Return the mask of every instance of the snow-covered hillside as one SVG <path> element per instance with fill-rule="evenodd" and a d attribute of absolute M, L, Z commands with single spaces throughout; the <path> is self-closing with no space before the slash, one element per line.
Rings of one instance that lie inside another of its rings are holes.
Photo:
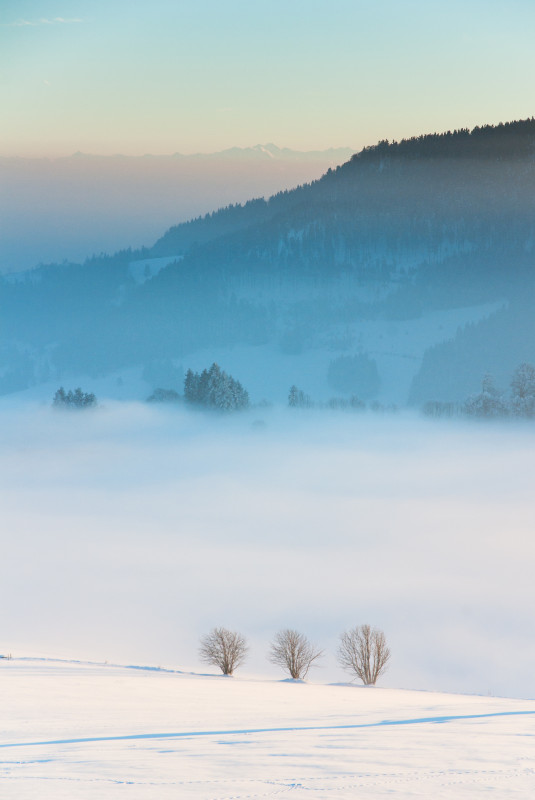
<path fill-rule="evenodd" d="M 435 798 L 457 800 L 530 798 L 535 791 L 535 752 L 533 748 L 535 701 L 336 685 L 321 685 L 257 679 L 253 677 L 231 679 L 149 669 L 31 659 L 0 661 L 0 793 L 4 800 L 67 800 L 91 798 L 141 800 L 245 800 L 289 795 L 296 800 L 312 797 L 346 800 L 357 798 Z"/>

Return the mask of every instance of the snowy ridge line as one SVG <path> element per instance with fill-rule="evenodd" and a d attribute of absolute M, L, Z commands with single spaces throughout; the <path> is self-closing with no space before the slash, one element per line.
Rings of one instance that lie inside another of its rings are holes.
<path fill-rule="evenodd" d="M 218 736 L 227 736 L 270 733 L 303 732 L 316 731 L 348 730 L 426 724 L 438 724 L 458 721 L 473 720 L 501 717 L 522 716 L 535 715 L 535 710 L 521 710 L 517 711 L 491 712 L 480 714 L 452 715 L 396 720 L 385 720 L 378 722 L 320 726 L 302 726 L 259 728 L 227 730 L 199 731 L 135 734 L 108 736 L 7 743 L 0 743 L 0 749 L 15 747 L 38 746 L 124 741 L 191 738 Z"/>
<path fill-rule="evenodd" d="M 124 669 L 163 673 L 176 674 L 199 677 L 220 677 L 214 673 L 203 673 L 167 668 L 156 666 L 130 665 L 126 665 L 107 662 L 97 662 L 74 659 L 69 659 L 42 657 L 20 656 L 22 657 L 14 657 L 10 659 L 11 661 L 24 662 L 38 662 L 68 664 L 84 666 L 107 667 L 117 669 Z"/>

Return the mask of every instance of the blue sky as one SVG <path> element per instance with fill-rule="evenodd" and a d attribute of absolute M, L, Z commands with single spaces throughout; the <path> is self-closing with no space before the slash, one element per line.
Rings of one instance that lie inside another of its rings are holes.
<path fill-rule="evenodd" d="M 0 61 L 1 155 L 65 155 L 75 151 L 130 154 L 211 151 L 268 142 L 300 150 L 352 145 L 355 149 L 383 138 L 396 138 L 431 131 L 527 117 L 535 114 L 535 50 L 531 41 L 535 24 L 535 4 L 530 0 L 400 1 L 394 0 L 295 0 L 260 2 L 253 0 L 153 0 L 149 3 L 136 0 L 3 0 L 0 9 Z"/>

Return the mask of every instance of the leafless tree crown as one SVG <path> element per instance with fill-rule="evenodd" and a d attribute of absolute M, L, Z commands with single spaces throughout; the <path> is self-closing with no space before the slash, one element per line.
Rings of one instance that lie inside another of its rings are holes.
<path fill-rule="evenodd" d="M 323 655 L 323 651 L 313 646 L 306 636 L 294 630 L 287 629 L 277 633 L 273 640 L 268 658 L 273 663 L 281 667 L 288 672 L 293 679 L 301 679 L 305 678 L 314 661 Z"/>
<path fill-rule="evenodd" d="M 248 651 L 248 646 L 246 640 L 242 635 L 224 628 L 214 628 L 210 633 L 202 637 L 200 641 L 199 655 L 203 662 L 219 667 L 224 675 L 232 675 L 235 669 L 244 662 Z"/>
<path fill-rule="evenodd" d="M 339 664 L 345 669 L 355 674 L 366 685 L 374 685 L 379 677 L 384 673 L 391 655 L 383 632 L 367 625 L 361 625 L 342 634 L 338 653 Z"/>

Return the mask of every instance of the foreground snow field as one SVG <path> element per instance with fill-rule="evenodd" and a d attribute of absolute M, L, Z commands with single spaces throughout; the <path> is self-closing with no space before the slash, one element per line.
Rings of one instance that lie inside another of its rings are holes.
<path fill-rule="evenodd" d="M 369 798 L 527 798 L 535 796 L 535 701 L 349 686 L 308 684 L 237 677 L 232 679 L 149 669 L 31 659 L 0 661 L 0 796 L 6 800 L 91 798 L 241 800 L 289 795 L 296 800 L 308 797 L 346 799 Z"/>

